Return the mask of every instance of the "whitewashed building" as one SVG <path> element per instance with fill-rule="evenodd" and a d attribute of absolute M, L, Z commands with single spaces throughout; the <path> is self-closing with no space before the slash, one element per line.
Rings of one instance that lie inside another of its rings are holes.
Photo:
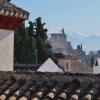
<path fill-rule="evenodd" d="M 29 13 L 17 7 L 9 2 L 9 0 L 0 0 L 0 70 L 3 71 L 13 71 L 14 53 L 14 32 L 21 24 L 21 23 L 27 19 L 28 19 Z"/>
<path fill-rule="evenodd" d="M 100 57 L 96 57 L 94 60 L 93 67 L 93 73 L 96 74 L 100 73 Z"/>

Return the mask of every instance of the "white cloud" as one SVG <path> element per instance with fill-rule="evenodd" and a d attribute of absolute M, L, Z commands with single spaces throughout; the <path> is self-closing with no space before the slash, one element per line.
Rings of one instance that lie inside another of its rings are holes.
<path fill-rule="evenodd" d="M 96 32 L 98 33 L 95 33 L 96 36 L 100 36 L 100 33 Z"/>
<path fill-rule="evenodd" d="M 85 32 L 79 32 L 67 31 L 65 29 L 65 33 L 71 36 L 76 35 L 82 38 L 86 38 L 92 36 L 100 36 L 100 33 L 98 32 L 87 33 Z M 62 28 L 53 27 L 55 28 L 50 28 L 48 29 L 48 33 L 61 33 Z"/>
<path fill-rule="evenodd" d="M 48 31 L 50 33 L 61 33 L 62 28 L 58 28 L 54 27 L 56 28 L 49 28 Z"/>
<path fill-rule="evenodd" d="M 81 32 L 76 32 L 77 34 L 83 37 L 87 37 L 89 34 Z"/>
<path fill-rule="evenodd" d="M 80 37 L 85 38 L 92 36 L 100 36 L 100 33 L 95 33 L 97 32 L 92 33 L 80 32 L 74 32 L 68 31 L 68 34 L 70 32 L 69 36 L 71 33 L 71 36 L 76 35 Z"/>
<path fill-rule="evenodd" d="M 98 32 L 87 33 L 83 32 L 74 32 L 77 34 L 83 37 L 87 37 L 94 36 L 100 36 L 100 33 Z"/>

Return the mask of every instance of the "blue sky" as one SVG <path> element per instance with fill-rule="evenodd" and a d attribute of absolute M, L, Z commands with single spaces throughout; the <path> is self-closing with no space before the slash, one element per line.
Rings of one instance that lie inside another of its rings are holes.
<path fill-rule="evenodd" d="M 51 32 L 59 31 L 60 29 L 64 27 L 66 32 L 70 30 L 70 31 L 75 32 L 79 35 L 84 36 L 82 37 L 90 36 L 95 34 L 96 36 L 100 36 L 100 0 L 12 0 L 12 2 L 18 6 L 23 8 L 30 12 L 30 20 L 33 20 L 40 16 L 41 17 L 42 17 L 44 22 L 46 22 L 46 26 L 49 30 Z M 96 46 L 94 49 L 95 50 L 99 49 L 100 47 Z M 93 47 L 89 49 L 90 50 L 94 48 Z M 100 44 L 96 42 L 96 44 L 97 44 L 99 45 Z M 87 48 L 89 47 L 84 47 Z M 92 41 L 91 42 L 92 44 Z"/>

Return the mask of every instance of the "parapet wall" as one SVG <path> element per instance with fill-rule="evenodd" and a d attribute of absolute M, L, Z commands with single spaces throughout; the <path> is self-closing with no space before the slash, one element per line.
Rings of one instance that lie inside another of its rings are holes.
<path fill-rule="evenodd" d="M 13 71 L 13 59 L 14 45 L 14 31 L 8 30 L 6 30 L 0 29 L 0 70 L 3 71 Z"/>

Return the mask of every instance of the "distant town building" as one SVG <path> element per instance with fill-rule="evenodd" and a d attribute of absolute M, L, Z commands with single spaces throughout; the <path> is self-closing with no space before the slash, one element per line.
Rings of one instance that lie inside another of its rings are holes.
<path fill-rule="evenodd" d="M 77 49 L 78 51 L 82 51 L 82 43 L 81 45 L 77 45 Z"/>
<path fill-rule="evenodd" d="M 92 73 L 92 69 L 88 66 L 85 64 L 84 63 L 81 57 L 74 55 L 64 55 L 60 53 L 61 54 L 57 54 L 56 52 L 55 57 L 57 57 L 58 61 L 58 65 L 62 67 L 63 68 L 65 72 L 79 73 Z"/>
<path fill-rule="evenodd" d="M 64 29 L 62 29 L 61 32 L 57 33 L 55 33 L 51 34 L 51 38 L 49 39 L 49 43 L 52 47 L 52 52 L 55 53 L 62 53 L 66 55 L 72 53 L 72 49 L 73 51 L 71 44 L 71 42 L 67 41 L 67 37 L 64 31 Z"/>
<path fill-rule="evenodd" d="M 99 49 L 96 53 L 96 51 L 90 51 L 88 55 L 85 56 L 85 60 L 86 64 L 90 66 L 91 67 L 93 67 L 94 59 L 96 57 L 100 57 Z"/>
<path fill-rule="evenodd" d="M 83 51 L 83 49 L 82 44 L 78 45 L 77 44 L 77 49 L 73 49 L 73 54 L 75 54 L 79 56 L 84 57 L 85 55 L 85 51 Z"/>

